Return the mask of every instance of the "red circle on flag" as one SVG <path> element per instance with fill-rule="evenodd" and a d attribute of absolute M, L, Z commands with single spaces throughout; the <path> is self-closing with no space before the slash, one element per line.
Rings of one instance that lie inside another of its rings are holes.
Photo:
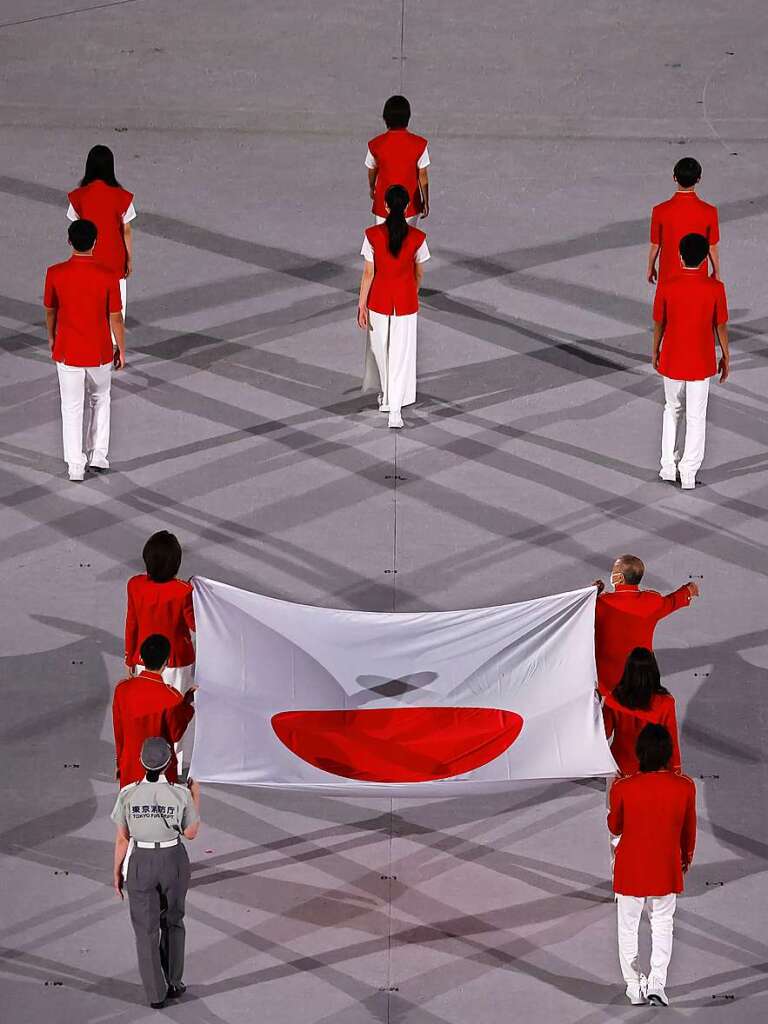
<path fill-rule="evenodd" d="M 272 727 L 281 742 L 297 756 L 321 770 L 357 781 L 399 783 L 433 781 L 453 777 L 479 768 L 502 754 L 517 738 L 523 728 L 523 718 L 514 712 L 493 708 L 453 707 L 403 707 L 344 710 L 315 710 L 282 712 L 271 717 Z"/>

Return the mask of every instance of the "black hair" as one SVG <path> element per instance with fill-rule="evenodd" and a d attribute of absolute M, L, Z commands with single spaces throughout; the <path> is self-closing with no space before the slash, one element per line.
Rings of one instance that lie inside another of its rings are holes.
<path fill-rule="evenodd" d="M 78 252 L 88 252 L 94 247 L 97 236 L 97 229 L 95 224 L 88 220 L 80 219 L 71 223 L 68 229 L 68 239 L 74 250 Z"/>
<path fill-rule="evenodd" d="M 388 98 L 383 109 L 383 118 L 388 129 L 404 128 L 408 126 L 411 115 L 411 108 L 408 99 L 401 95 L 395 95 Z"/>
<path fill-rule="evenodd" d="M 389 210 L 385 223 L 388 231 L 388 247 L 390 252 L 394 257 L 398 256 L 408 232 L 409 228 L 405 218 L 405 211 L 409 203 L 409 195 L 406 189 L 401 185 L 396 184 L 389 187 L 385 194 L 385 202 Z"/>
<path fill-rule="evenodd" d="M 170 641 L 164 635 L 158 634 L 153 634 L 144 639 L 140 647 L 140 658 L 145 668 L 151 671 L 159 671 L 165 664 L 170 656 L 171 648 Z"/>
<path fill-rule="evenodd" d="M 639 733 L 636 743 L 636 754 L 641 772 L 652 772 L 664 769 L 672 758 L 673 746 L 670 734 L 665 726 L 658 724 L 648 724 Z"/>
<path fill-rule="evenodd" d="M 653 695 L 668 695 L 669 691 L 661 684 L 659 667 L 653 652 L 646 648 L 638 647 L 632 650 L 626 660 L 622 676 L 612 693 L 614 699 L 622 706 L 632 710 L 649 710 Z"/>
<path fill-rule="evenodd" d="M 673 173 L 675 179 L 682 188 L 689 188 L 696 185 L 700 179 L 702 174 L 702 169 L 700 164 L 694 157 L 684 157 L 675 164 Z"/>
<path fill-rule="evenodd" d="M 165 769 L 146 769 L 146 780 L 149 782 L 157 782 L 161 773 Z"/>
<path fill-rule="evenodd" d="M 101 181 L 112 187 L 121 187 L 115 175 L 114 162 L 114 156 L 110 148 L 104 145 L 95 145 L 88 153 L 86 160 L 84 175 L 80 183 L 81 187 L 89 184 L 94 181 Z"/>
<path fill-rule="evenodd" d="M 682 237 L 679 244 L 679 252 L 686 267 L 693 268 L 697 267 L 706 260 L 709 254 L 710 247 L 708 239 L 703 235 L 695 233 L 690 233 Z"/>
<path fill-rule="evenodd" d="M 167 582 L 175 578 L 181 565 L 182 551 L 179 541 L 173 533 L 163 530 L 153 534 L 144 545 L 142 556 L 150 579 L 155 582 L 162 583 Z"/>

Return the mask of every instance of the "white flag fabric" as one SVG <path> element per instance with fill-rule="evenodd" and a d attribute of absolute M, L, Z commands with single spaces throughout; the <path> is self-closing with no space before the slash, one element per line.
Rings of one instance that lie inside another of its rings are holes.
<path fill-rule="evenodd" d="M 372 613 L 296 605 L 199 577 L 193 580 L 197 635 L 195 743 L 190 775 L 205 782 L 416 796 L 491 790 L 515 780 L 587 777 L 612 773 L 617 769 L 607 744 L 595 692 L 594 623 L 595 587 L 500 607 L 425 613 Z"/>

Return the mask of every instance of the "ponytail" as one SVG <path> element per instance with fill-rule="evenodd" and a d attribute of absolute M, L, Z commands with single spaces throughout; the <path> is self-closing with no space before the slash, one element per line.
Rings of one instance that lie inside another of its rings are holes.
<path fill-rule="evenodd" d="M 401 185 L 393 185 L 386 191 L 385 201 L 390 211 L 385 221 L 388 234 L 388 247 L 391 254 L 397 258 L 399 254 L 408 232 L 408 227 L 405 217 L 405 211 L 409 203 L 409 196 L 407 190 Z"/>

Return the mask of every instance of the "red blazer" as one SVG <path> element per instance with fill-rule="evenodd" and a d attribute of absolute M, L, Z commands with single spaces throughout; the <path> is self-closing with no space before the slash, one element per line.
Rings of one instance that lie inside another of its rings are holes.
<path fill-rule="evenodd" d="M 125 629 L 125 648 L 126 664 L 133 666 L 140 662 L 140 646 L 144 639 L 153 634 L 163 634 L 172 644 L 168 667 L 190 666 L 195 660 L 195 652 L 190 633 L 195 627 L 191 584 L 185 581 L 174 579 L 164 583 L 155 583 L 144 573 L 130 579 L 127 585 L 127 605 Z"/>
<path fill-rule="evenodd" d="M 659 620 L 691 602 L 690 590 L 684 585 L 665 597 L 652 590 L 641 591 L 637 585 L 618 585 L 613 593 L 605 592 L 599 595 L 596 602 L 595 633 L 595 651 L 598 679 L 598 689 L 603 696 L 610 694 L 621 678 L 628 655 L 636 647 L 643 647 L 652 650 L 654 631 Z"/>
<path fill-rule="evenodd" d="M 608 827 L 611 833 L 621 837 L 616 852 L 613 886 L 616 893 L 635 896 L 661 896 L 684 891 L 682 864 L 689 865 L 693 858 L 696 836 L 695 783 L 688 777 L 665 770 L 660 772 L 639 773 L 616 781 L 611 788 Z"/>
<path fill-rule="evenodd" d="M 681 765 L 674 697 L 670 695 L 657 695 L 652 698 L 649 710 L 627 709 L 610 695 L 605 698 L 603 706 L 603 713 L 606 735 L 609 739 L 613 737 L 611 751 L 622 775 L 630 775 L 639 771 L 635 748 L 639 732 L 649 723 L 664 725 L 668 729 L 672 739 L 673 751 L 670 768 L 678 771 Z"/>
<path fill-rule="evenodd" d="M 378 172 L 375 184 L 372 211 L 377 216 L 386 217 L 385 194 L 389 187 L 396 184 L 403 185 L 411 198 L 405 213 L 405 217 L 413 217 L 422 211 L 422 202 L 421 193 L 418 183 L 418 162 L 427 146 L 427 140 L 405 129 L 391 129 L 369 141 L 368 147 L 376 162 Z"/>
<path fill-rule="evenodd" d="M 368 298 L 368 309 L 386 315 L 406 315 L 418 312 L 418 294 L 415 275 L 415 256 L 426 236 L 424 232 L 416 228 L 410 227 L 399 253 L 396 257 L 389 251 L 387 226 L 383 224 L 366 229 L 365 233 L 374 251 L 374 275 Z"/>
<path fill-rule="evenodd" d="M 194 714 L 194 708 L 172 687 L 164 683 L 159 673 L 145 671 L 136 676 L 117 683 L 113 699 L 113 721 L 118 777 L 121 787 L 143 780 L 147 772 L 140 762 L 141 747 L 145 739 L 159 735 L 172 744 L 180 740 Z M 169 782 L 177 781 L 177 761 L 174 753 L 165 773 Z"/>

